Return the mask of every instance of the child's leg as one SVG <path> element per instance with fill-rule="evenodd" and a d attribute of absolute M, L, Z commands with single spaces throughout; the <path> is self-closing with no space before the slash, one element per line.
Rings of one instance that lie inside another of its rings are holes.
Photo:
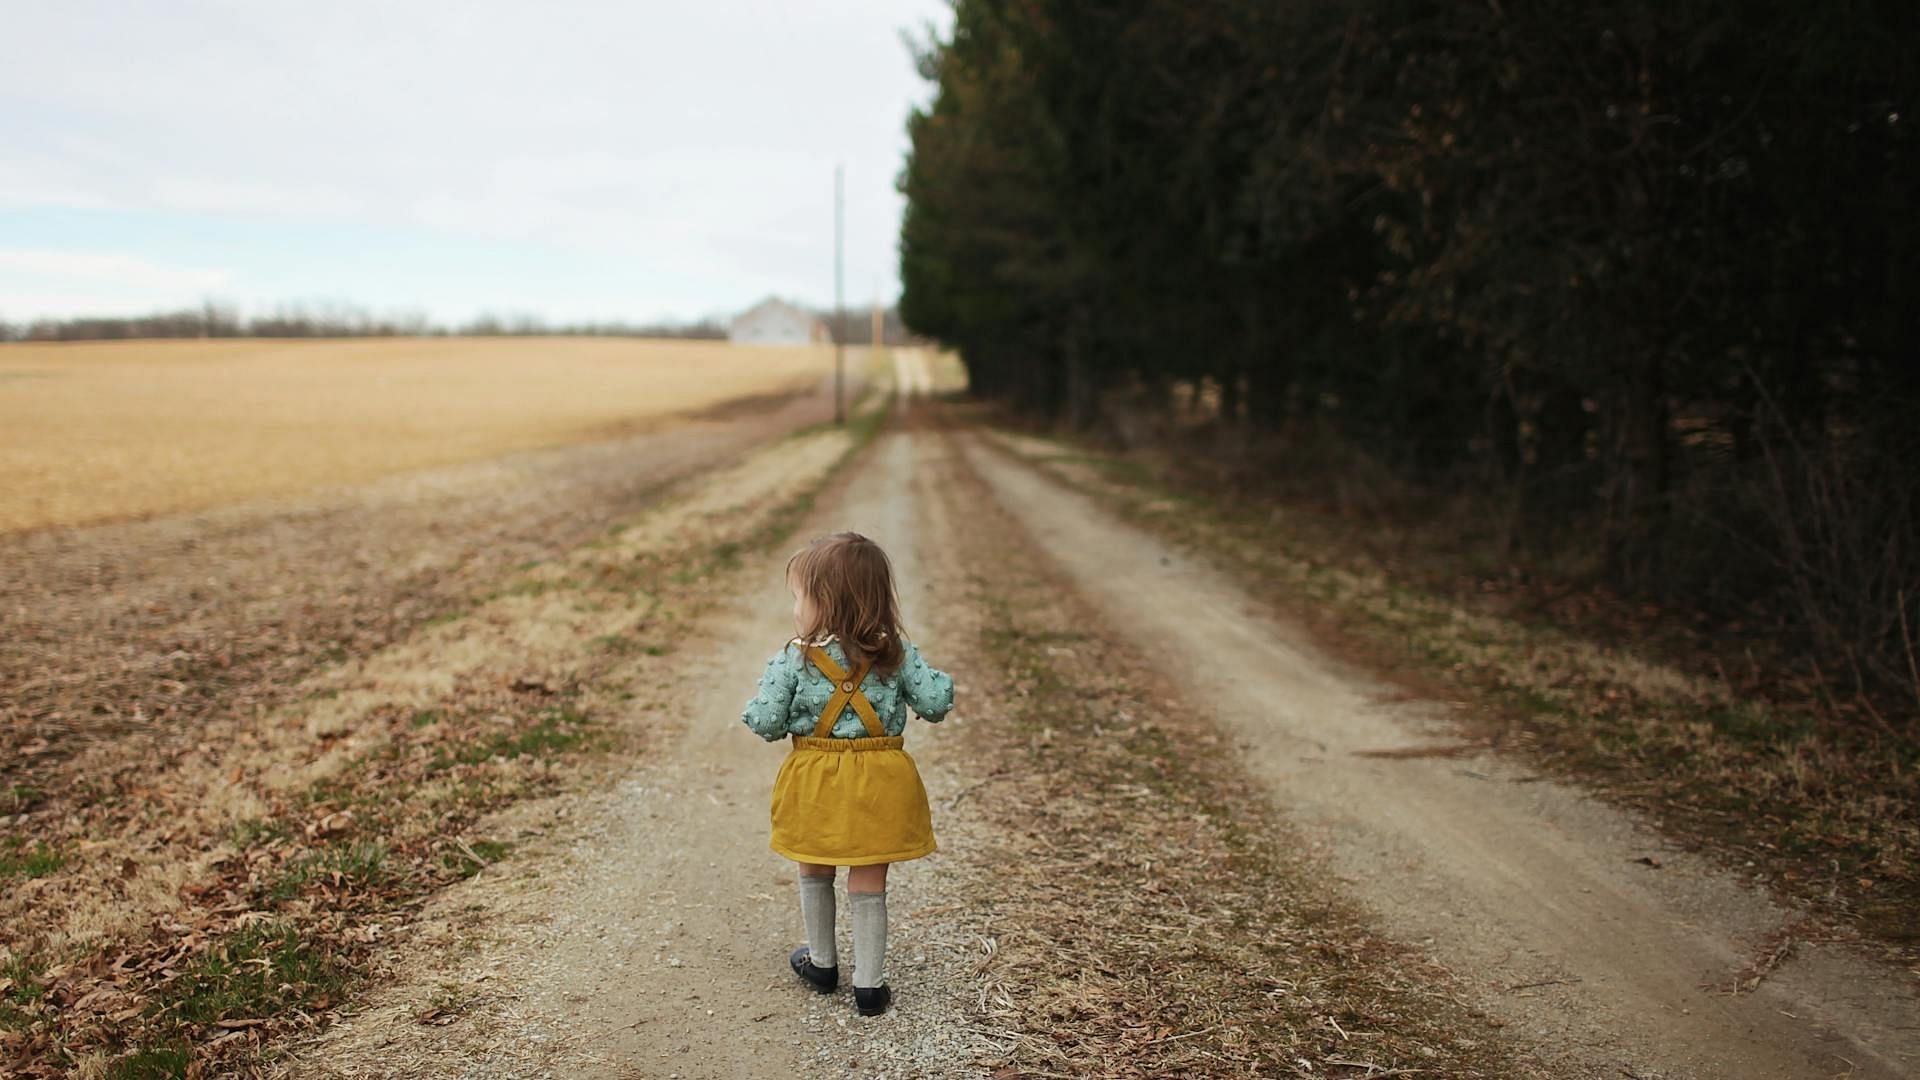
<path fill-rule="evenodd" d="M 886 895 L 887 864 L 850 867 L 848 886 L 852 920 L 855 957 L 853 984 L 856 989 L 879 987 L 885 980 L 884 967 L 888 926 Z"/>
<path fill-rule="evenodd" d="M 849 893 L 885 893 L 889 864 L 870 865 L 849 867 L 848 888 Z M 834 867 L 821 868 L 831 874 Z"/>
<path fill-rule="evenodd" d="M 836 917 L 834 887 L 835 866 L 799 863 L 799 890 L 810 961 L 819 968 L 837 968 L 837 952 L 835 940 L 835 923 Z"/>

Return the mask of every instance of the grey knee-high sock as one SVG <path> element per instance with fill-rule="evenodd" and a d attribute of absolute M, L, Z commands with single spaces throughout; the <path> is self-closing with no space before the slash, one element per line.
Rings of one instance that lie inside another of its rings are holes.
<path fill-rule="evenodd" d="M 849 893 L 855 957 L 853 984 L 856 988 L 875 988 L 885 982 L 884 968 L 888 928 L 885 890 L 875 893 Z"/>
<path fill-rule="evenodd" d="M 835 909 L 834 878 L 825 876 L 801 876 L 799 880 L 801 908 L 811 962 L 818 967 L 837 967 L 837 954 L 835 942 Z"/>

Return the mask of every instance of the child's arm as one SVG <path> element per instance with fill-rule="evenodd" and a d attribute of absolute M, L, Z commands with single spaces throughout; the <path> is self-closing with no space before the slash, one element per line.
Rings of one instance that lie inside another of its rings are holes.
<path fill-rule="evenodd" d="M 769 660 L 759 684 L 757 694 L 743 709 L 742 720 L 752 731 L 766 741 L 776 741 L 788 735 L 789 710 L 797 685 L 799 670 L 791 658 L 793 650 L 788 646 Z"/>
<path fill-rule="evenodd" d="M 951 676 L 928 665 L 911 642 L 905 644 L 905 656 L 901 669 L 901 688 L 906 701 L 916 713 L 929 722 L 939 722 L 952 710 L 954 702 L 954 686 Z"/>

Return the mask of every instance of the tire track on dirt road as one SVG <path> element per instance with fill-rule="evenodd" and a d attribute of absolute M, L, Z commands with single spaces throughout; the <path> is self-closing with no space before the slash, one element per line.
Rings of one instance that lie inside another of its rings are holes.
<path fill-rule="evenodd" d="M 1430 743 L 1445 724 L 1419 707 L 1393 703 L 1387 687 L 1331 662 L 1294 630 L 1251 605 L 1229 578 L 1168 549 L 1064 486 L 971 435 L 961 435 L 964 458 L 1086 596 L 1168 675 L 1189 686 L 1241 745 L 1243 763 L 1327 850 L 1332 862 L 1401 938 L 1422 943 L 1480 993 L 1481 1004 L 1570 1075 L 1752 1080 L 1841 1076 L 1899 1078 L 1920 1068 L 1920 1003 L 1901 976 L 1838 950 L 1806 946 L 1747 994 L 1725 992 L 1769 936 L 1794 919 L 1760 895 L 1684 854 L 1672 853 L 1656 881 L 1630 861 L 1659 843 L 1630 819 L 1561 784 L 1488 782 L 1502 767 L 1498 759 L 1368 759 L 1356 753 Z"/>
<path fill-rule="evenodd" d="M 282 1071 L 299 1076 L 506 1076 L 783 1078 L 823 1066 L 838 1075 L 936 1076 L 968 1059 L 959 995 L 940 968 L 955 950 L 935 947 L 916 926 L 915 912 L 928 906 L 939 859 L 900 867 L 889 881 L 895 931 L 888 962 L 905 1007 L 870 1021 L 855 1016 L 847 992 L 826 999 L 803 991 L 784 968 L 785 949 L 798 934 L 793 867 L 766 848 L 766 799 L 781 750 L 753 738 L 736 720 L 754 678 L 789 626 L 791 599 L 780 585 L 781 552 L 749 561 L 735 598 L 693 620 L 697 636 L 676 644 L 674 654 L 689 659 L 672 680 L 674 706 L 661 716 L 660 757 L 584 805 L 528 803 L 508 816 L 524 823 L 563 812 L 583 826 L 568 850 L 550 858 L 532 857 L 449 891 L 426 917 L 443 925 L 396 965 L 402 979 L 315 1045 L 299 1050 Z M 903 616 L 936 663 L 942 658 L 942 622 L 929 599 L 953 571 L 927 537 L 942 519 L 921 497 L 931 468 L 912 433 L 894 430 L 860 456 L 804 528 L 862 530 L 888 548 L 903 587 Z M 915 722 L 908 737 L 937 805 L 958 786 L 942 729 Z M 458 1000 L 458 1022 L 439 1028 L 414 1021 L 437 1000 Z"/>

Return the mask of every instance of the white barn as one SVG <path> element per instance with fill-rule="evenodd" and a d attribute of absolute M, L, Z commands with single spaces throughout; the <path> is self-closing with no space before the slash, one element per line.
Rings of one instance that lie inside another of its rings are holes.
<path fill-rule="evenodd" d="M 734 343 L 764 345 L 803 345 L 831 341 L 830 336 L 824 322 L 808 311 L 775 297 L 769 297 L 733 319 L 729 326 L 728 339 Z"/>

